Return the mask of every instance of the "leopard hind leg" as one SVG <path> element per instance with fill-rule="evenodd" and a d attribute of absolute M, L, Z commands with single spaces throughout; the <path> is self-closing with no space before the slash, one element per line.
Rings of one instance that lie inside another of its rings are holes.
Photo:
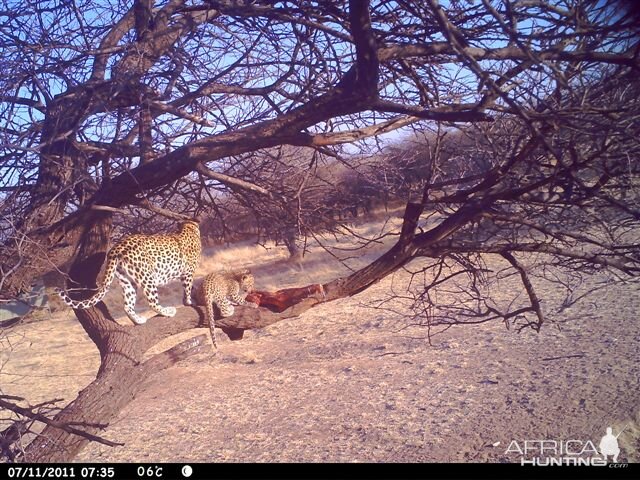
<path fill-rule="evenodd" d="M 137 279 L 136 282 L 142 289 L 150 308 L 162 316 L 169 317 L 175 316 L 176 312 L 175 307 L 164 307 L 159 304 L 158 297 L 157 279 L 153 272 L 148 267 L 125 264 L 123 267 L 129 277 Z M 131 269 L 133 269 L 136 275 L 132 275 Z"/>
<path fill-rule="evenodd" d="M 231 316 L 234 312 L 234 308 L 230 301 L 225 298 L 219 301 L 214 302 L 210 299 L 207 299 L 206 304 L 206 309 L 209 322 L 210 329 L 212 341 L 215 348 L 217 348 L 216 336 L 215 329 L 215 321 L 214 314 L 213 303 L 215 303 L 220 312 L 222 318 Z"/>
<path fill-rule="evenodd" d="M 183 304 L 187 306 L 193 305 L 192 298 L 191 294 L 193 285 L 193 273 L 186 273 L 181 275 L 180 279 L 184 289 Z"/>
<path fill-rule="evenodd" d="M 127 315 L 134 323 L 139 325 L 146 323 L 146 318 L 140 316 L 135 312 L 136 296 L 136 288 L 124 271 L 117 269 L 115 274 L 123 290 L 124 304 L 124 310 Z"/>
<path fill-rule="evenodd" d="M 225 298 L 215 303 L 216 304 L 220 311 L 222 317 L 228 317 L 233 315 L 234 311 L 235 310 L 233 304 L 227 299 Z"/>

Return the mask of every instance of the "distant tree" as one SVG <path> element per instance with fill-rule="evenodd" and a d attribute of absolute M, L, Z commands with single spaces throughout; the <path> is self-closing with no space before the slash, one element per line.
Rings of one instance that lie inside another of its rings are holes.
<path fill-rule="evenodd" d="M 326 177 L 327 172 L 322 166 L 327 162 L 323 154 L 313 149 L 296 147 L 283 146 L 261 151 L 247 158 L 235 161 L 234 176 L 246 178 L 261 185 L 267 193 L 243 189 L 237 192 L 237 198 L 251 214 L 260 238 L 271 239 L 286 246 L 293 261 L 297 262 L 301 261 L 306 238 L 310 233 L 333 227 L 334 223 L 329 211 L 325 206 L 325 198 L 334 187 Z"/>
<path fill-rule="evenodd" d="M 0 12 L 0 119 L 0 240 L 0 290 L 6 299 L 28 290 L 36 277 L 70 262 L 69 280 L 89 289 L 95 285 L 116 220 L 132 209 L 144 209 L 173 218 L 199 215 L 216 207 L 216 192 L 274 197 L 273 185 L 258 177 L 242 177 L 243 169 L 229 161 L 250 162 L 252 153 L 288 144 L 346 158 L 339 145 L 373 146 L 368 140 L 404 126 L 442 131 L 457 126 L 471 139 L 459 152 L 453 170 L 442 152 L 434 148 L 418 188 L 411 187 L 396 245 L 370 265 L 321 287 L 276 296 L 284 312 L 241 308 L 219 326 L 241 329 L 258 327 L 300 313 L 318 303 L 358 293 L 420 256 L 430 262 L 412 267 L 425 280 L 412 298 L 434 322 L 518 320 L 539 330 L 546 317 L 522 256 L 534 252 L 545 262 L 578 275 L 604 271 L 622 280 L 637 275 L 640 268 L 638 245 L 631 232 L 638 226 L 638 26 L 626 3 L 583 0 L 521 2 L 413 1 L 290 1 L 137 0 L 121 2 L 77 0 L 73 2 L 20 2 Z M 143 354 L 159 340 L 199 324 L 195 310 L 183 308 L 175 319 L 155 318 L 143 326 L 119 326 L 102 303 L 75 313 L 102 356 L 98 376 L 26 449 L 22 458 L 33 461 L 71 460 L 88 440 L 60 426 L 81 422 L 90 434 L 112 419 L 150 375 L 205 347 L 203 335 L 143 362 Z M 499 254 L 523 285 L 528 301 L 514 310 L 497 308 L 476 280 L 487 275 L 482 256 Z M 471 289 L 461 288 L 460 305 L 438 305 L 431 292 L 465 276 Z"/>

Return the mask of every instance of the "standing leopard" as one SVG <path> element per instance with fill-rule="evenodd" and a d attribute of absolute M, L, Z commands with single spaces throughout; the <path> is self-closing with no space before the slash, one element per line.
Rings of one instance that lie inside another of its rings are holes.
<path fill-rule="evenodd" d="M 104 279 L 97 292 L 90 298 L 80 301 L 74 301 L 62 289 L 57 292 L 67 305 L 75 309 L 87 309 L 101 301 L 113 280 L 114 276 L 118 278 L 123 290 L 124 298 L 124 309 L 128 317 L 136 324 L 143 324 L 147 320 L 135 313 L 136 287 L 141 287 L 150 307 L 162 316 L 173 317 L 176 313 L 175 307 L 162 307 L 158 302 L 158 287 L 180 277 L 184 289 L 184 305 L 192 305 L 191 294 L 194 273 L 199 263 L 201 252 L 200 230 L 197 221 L 188 221 L 182 224 L 178 233 L 145 235 L 139 234 L 128 236 L 114 246 L 108 253 Z"/>
<path fill-rule="evenodd" d="M 212 273 L 207 276 L 199 287 L 196 296 L 199 304 L 204 304 L 209 322 L 211 337 L 214 345 L 217 349 L 213 304 L 215 304 L 220 311 L 221 317 L 228 317 L 234 314 L 234 305 L 244 305 L 246 297 L 254 288 L 254 277 L 250 270 L 245 269 L 238 271 L 232 271 Z"/>

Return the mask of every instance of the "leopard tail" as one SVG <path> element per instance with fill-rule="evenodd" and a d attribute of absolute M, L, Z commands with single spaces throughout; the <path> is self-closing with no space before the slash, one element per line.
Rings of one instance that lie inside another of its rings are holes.
<path fill-rule="evenodd" d="M 103 281 L 98 290 L 93 296 L 87 299 L 79 301 L 72 300 L 65 291 L 61 289 L 57 289 L 56 292 L 69 307 L 76 309 L 86 309 L 95 305 L 103 299 L 109 288 L 114 278 L 118 262 L 118 258 L 114 255 L 108 255 L 107 264 Z"/>

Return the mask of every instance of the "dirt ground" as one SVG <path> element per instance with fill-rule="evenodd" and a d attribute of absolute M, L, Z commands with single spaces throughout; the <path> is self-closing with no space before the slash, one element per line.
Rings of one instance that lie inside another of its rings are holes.
<path fill-rule="evenodd" d="M 217 353 L 190 358 L 148 380 L 144 390 L 113 420 L 103 436 L 126 444 L 115 448 L 92 443 L 76 459 L 83 462 L 465 462 L 477 461 L 520 462 L 520 455 L 506 451 L 514 440 L 522 444 L 525 440 L 590 441 L 596 446 L 609 426 L 619 435 L 620 461 L 640 461 L 640 323 L 640 294 L 636 284 L 607 289 L 566 310 L 562 325 L 546 325 L 539 334 L 529 329 L 519 333 L 499 322 L 452 328 L 428 341 L 425 327 L 411 325 L 397 313 L 371 308 L 370 303 L 407 280 L 407 272 L 397 272 L 359 295 L 317 306 L 299 317 L 246 333 L 243 341 L 231 342 L 221 332 Z M 33 403 L 53 398 L 74 399 L 77 392 L 93 379 L 99 363 L 98 352 L 68 310 L 45 321 L 16 326 L 3 334 L 0 356 L 0 390 L 6 394 L 25 396 Z M 321 253 L 309 257 L 302 272 L 282 262 L 287 252 L 279 246 L 266 250 L 248 246 L 209 250 L 199 273 L 226 266 L 253 266 L 258 288 L 273 289 L 328 280 L 347 271 Z M 116 315 L 123 315 L 119 287 L 112 287 L 108 300 Z M 199 329 L 165 341 L 154 352 L 207 330 Z M 163 289 L 160 296 L 179 303 L 179 286 Z M 356 261 L 363 264 L 380 253 L 382 246 L 370 249 Z M 554 291 L 543 291 L 542 298 L 553 297 Z"/>

